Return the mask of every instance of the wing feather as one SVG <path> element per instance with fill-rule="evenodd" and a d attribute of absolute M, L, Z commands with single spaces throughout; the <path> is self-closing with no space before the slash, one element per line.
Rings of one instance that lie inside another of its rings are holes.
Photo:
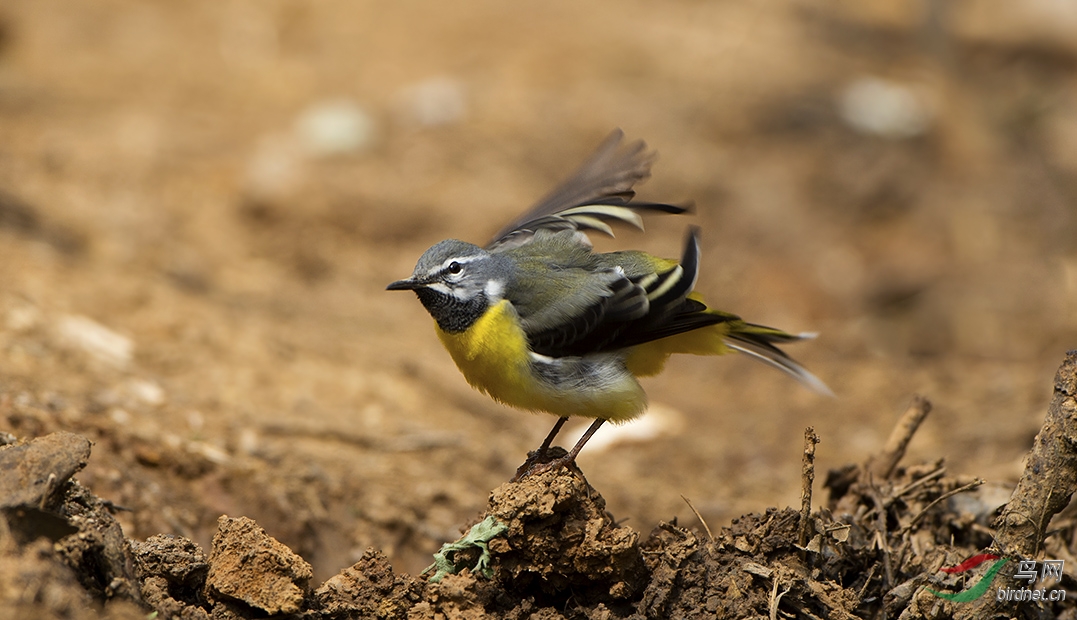
<path fill-rule="evenodd" d="M 590 273 L 585 279 L 590 286 L 601 277 L 606 277 L 605 284 L 608 295 L 592 298 L 587 305 L 580 305 L 582 279 L 570 293 L 553 305 L 559 313 L 556 317 L 547 309 L 541 318 L 520 316 L 533 351 L 548 356 L 580 355 L 623 348 L 722 322 L 739 319 L 735 316 L 712 312 L 701 302 L 687 298 L 695 283 L 700 257 L 697 229 L 691 228 L 689 232 L 681 262 L 659 272 L 640 270 L 628 277 L 620 266 Z M 628 260 L 626 255 L 620 254 L 621 259 Z"/>
<path fill-rule="evenodd" d="M 576 224 L 577 228 L 583 230 L 594 230 L 602 232 L 610 236 L 614 236 L 612 228 L 598 217 L 589 215 L 577 214 L 569 218 L 572 222 Z"/>
<path fill-rule="evenodd" d="M 632 187 L 650 176 L 650 168 L 657 154 L 647 150 L 645 142 L 637 141 L 625 144 L 623 132 L 618 129 L 611 133 L 590 158 L 570 177 L 526 212 L 508 224 L 496 233 L 486 249 L 497 252 L 521 246 L 529 242 L 538 229 L 565 230 L 596 230 L 612 236 L 613 230 L 604 221 L 626 223 L 642 230 L 642 219 L 638 212 L 648 211 L 677 214 L 687 211 L 686 207 L 650 202 L 631 202 L 635 195 Z M 589 243 L 582 234 L 577 240 L 581 243 Z"/>
<path fill-rule="evenodd" d="M 523 304 L 517 306 L 521 319 L 521 323 L 532 350 L 543 355 L 558 356 L 564 349 L 584 340 L 603 325 L 623 324 L 646 315 L 649 309 L 649 302 L 644 289 L 633 282 L 618 267 L 594 272 L 564 270 L 551 272 L 548 277 L 568 279 L 567 286 L 560 287 L 563 293 L 555 304 L 547 304 L 531 311 Z"/>
<path fill-rule="evenodd" d="M 582 218 L 599 219 L 603 218 L 621 221 L 643 231 L 643 221 L 641 216 L 633 210 L 622 206 L 612 205 L 582 205 L 557 212 L 558 216 L 574 221 L 578 221 Z"/>

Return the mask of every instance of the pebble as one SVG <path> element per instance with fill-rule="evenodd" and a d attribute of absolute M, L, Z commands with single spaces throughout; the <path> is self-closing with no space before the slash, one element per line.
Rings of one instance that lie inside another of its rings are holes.
<path fill-rule="evenodd" d="M 926 133 L 932 125 L 932 112 L 924 101 L 911 88 L 893 81 L 871 76 L 855 79 L 841 93 L 839 103 L 841 118 L 852 128 L 861 133 L 891 139 L 912 138 Z"/>
<path fill-rule="evenodd" d="M 295 130 L 300 143 L 307 154 L 313 157 L 327 157 L 360 153 L 371 148 L 376 142 L 377 129 L 375 121 L 360 105 L 349 99 L 338 99 L 318 102 L 311 105 L 301 112 L 296 121 Z"/>
<path fill-rule="evenodd" d="M 155 407 L 164 404 L 166 399 L 164 390 L 154 381 L 146 379 L 132 379 L 127 382 L 126 387 L 129 394 L 143 404 Z"/>
<path fill-rule="evenodd" d="M 206 583 L 206 596 L 212 601 L 238 600 L 269 615 L 299 613 L 312 572 L 310 565 L 284 545 L 271 537 L 251 519 L 245 517 L 231 518 L 222 515 L 218 521 L 218 530 L 213 539 L 211 552 L 208 559 L 209 567 Z"/>
<path fill-rule="evenodd" d="M 134 350 L 134 344 L 132 340 L 87 317 L 79 315 L 64 315 L 57 321 L 56 332 L 61 343 L 66 347 L 84 352 L 96 360 L 115 367 L 123 367 L 130 363 Z"/>
<path fill-rule="evenodd" d="M 41 318 L 41 314 L 35 307 L 28 305 L 13 307 L 7 311 L 6 324 L 11 331 L 18 332 L 26 331 L 37 326 Z"/>
<path fill-rule="evenodd" d="M 413 84 L 403 89 L 398 97 L 400 109 L 406 120 L 422 126 L 433 127 L 455 124 L 464 119 L 467 113 L 467 97 L 465 88 L 460 80 L 447 76 L 437 76 Z"/>

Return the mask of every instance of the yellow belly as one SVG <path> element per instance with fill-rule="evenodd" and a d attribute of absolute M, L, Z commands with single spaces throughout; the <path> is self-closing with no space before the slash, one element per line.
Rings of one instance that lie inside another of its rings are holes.
<path fill-rule="evenodd" d="M 639 416 L 646 408 L 646 396 L 638 382 L 629 374 L 598 389 L 591 387 L 571 389 L 552 386 L 534 373 L 527 342 L 514 309 L 508 301 L 503 300 L 488 311 L 465 332 L 453 334 L 437 328 L 438 336 L 469 384 L 504 404 L 532 411 L 544 411 L 560 416 L 578 416 L 623 421 Z"/>

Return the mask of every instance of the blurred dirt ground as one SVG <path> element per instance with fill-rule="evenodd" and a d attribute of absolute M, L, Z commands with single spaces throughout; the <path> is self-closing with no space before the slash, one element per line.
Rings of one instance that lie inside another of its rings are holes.
<path fill-rule="evenodd" d="M 95 494 L 127 509 L 117 515 L 128 537 L 180 533 L 208 548 L 220 515 L 248 516 L 311 563 L 318 582 L 358 560 L 368 545 L 383 550 L 397 570 L 417 574 L 541 440 L 553 419 L 510 411 L 470 390 L 440 347 L 424 309 L 408 296 L 383 292 L 385 284 L 408 274 L 421 251 L 446 236 L 481 242 L 572 170 L 614 126 L 662 153 L 641 198 L 696 203 L 693 217 L 650 220 L 646 236 L 626 231 L 600 248 L 632 247 L 676 256 L 686 224 L 703 226 L 703 265 L 699 288 L 713 304 L 757 322 L 821 335 L 791 352 L 833 387 L 839 398 L 823 399 L 746 359 L 680 359 L 646 385 L 655 411 L 636 440 L 605 428 L 579 460 L 614 515 L 645 532 L 660 520 L 694 521 L 683 494 L 713 526 L 745 513 L 799 503 L 801 435 L 809 424 L 820 434 L 819 470 L 862 461 L 879 446 L 914 392 L 928 395 L 937 407 L 910 447 L 910 462 L 946 456 L 950 470 L 1012 483 L 1044 415 L 1053 371 L 1077 337 L 1077 9 L 1065 2 L 927 1 L 922 3 L 564 2 L 186 2 L 10 0 L 0 5 L 0 429 L 26 438 L 66 429 L 92 437 L 95 457 L 78 479 Z"/>

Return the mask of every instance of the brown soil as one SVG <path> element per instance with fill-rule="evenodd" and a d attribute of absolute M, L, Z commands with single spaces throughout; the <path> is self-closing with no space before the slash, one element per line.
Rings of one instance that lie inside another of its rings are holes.
<path fill-rule="evenodd" d="M 740 3 L 540 3 L 507 10 L 504 4 L 301 2 L 170 2 L 11 0 L 0 5 L 0 430 L 26 441 L 67 430 L 93 442 L 92 456 L 70 435 L 29 487 L 3 491 L 53 498 L 49 509 L 13 500 L 0 568 L 0 590 L 25 618 L 91 615 L 104 603 L 115 617 L 173 613 L 247 613 L 231 590 L 205 584 L 229 543 L 256 546 L 301 595 L 259 604 L 346 616 L 359 591 L 433 610 L 484 608 L 506 615 L 639 613 L 719 606 L 743 592 L 747 615 L 771 616 L 771 587 L 782 613 L 880 615 L 902 576 L 944 565 L 919 541 L 922 564 L 874 569 L 866 558 L 804 580 L 789 546 L 736 548 L 737 536 L 789 537 L 781 512 L 741 518 L 800 502 L 801 434 L 809 424 L 818 432 L 818 471 L 839 470 L 879 452 L 898 413 L 914 392 L 927 394 L 936 407 L 909 445 L 906 464 L 946 459 L 947 473 L 929 491 L 940 494 L 977 476 L 1005 502 L 1048 407 L 1050 377 L 1065 350 L 1077 346 L 1077 22 L 1064 3 Z M 837 391 L 839 399 L 822 399 L 745 359 L 678 359 L 648 384 L 650 431 L 584 450 L 579 463 L 604 500 L 570 501 L 568 523 L 587 524 L 606 509 L 636 531 L 642 566 L 608 555 L 560 555 L 549 593 L 516 568 L 541 557 L 494 555 L 495 582 L 454 575 L 434 587 L 415 580 L 439 548 L 491 507 L 483 504 L 542 438 L 553 420 L 506 410 L 469 389 L 431 333 L 429 318 L 414 299 L 382 289 L 408 272 L 423 249 L 446 236 L 481 242 L 570 170 L 616 125 L 662 153 L 641 198 L 695 202 L 694 216 L 649 220 L 647 236 L 626 232 L 600 248 L 636 247 L 675 256 L 686 224 L 703 228 L 701 290 L 713 304 L 757 322 L 822 334 L 791 352 Z M 908 134 L 864 129 L 842 105 L 871 76 L 917 102 L 926 124 Z M 319 104 L 343 100 L 363 110 L 374 132 L 367 142 L 335 151 L 313 144 L 303 122 Z M 921 525 L 949 549 L 945 563 L 989 542 L 990 519 L 949 508 Z M 686 583 L 721 584 L 721 593 L 693 599 L 653 593 L 660 577 L 678 592 L 672 564 L 702 562 L 723 545 L 755 564 L 701 564 Z M 698 525 L 687 497 L 716 535 L 653 526 L 660 522 Z M 891 528 L 923 505 L 887 506 Z M 847 500 L 869 512 L 881 503 L 855 492 Z M 515 603 L 499 598 L 489 583 L 508 589 Z M 118 556 L 120 540 L 142 541 Z M 831 580 L 844 590 L 810 590 Z"/>
<path fill-rule="evenodd" d="M 755 617 L 900 618 L 1077 617 L 1073 603 L 1028 603 L 993 611 L 968 611 L 976 602 L 948 602 L 929 591 L 962 591 L 968 576 L 948 577 L 939 570 L 1004 542 L 1007 534 L 992 535 L 999 495 L 981 491 L 961 496 L 984 482 L 947 477 L 942 462 L 910 467 L 887 464 L 888 473 L 877 476 L 879 460 L 830 473 L 828 506 L 803 520 L 799 511 L 773 509 L 735 519 L 715 535 L 704 522 L 705 533 L 662 522 L 646 537 L 614 520 L 601 496 L 576 469 L 541 473 L 502 485 L 491 493 L 487 509 L 437 573 L 432 565 L 419 578 L 395 571 L 382 552 L 370 547 L 356 563 L 316 587 L 311 584 L 311 565 L 248 518 L 220 516 L 209 555 L 188 538 L 161 534 L 140 542 L 124 538 L 114 515 L 117 507 L 96 497 L 70 477 L 86 463 L 90 442 L 76 435 L 61 432 L 0 448 L 0 471 L 5 472 L 0 540 L 5 588 L 0 593 L 9 617 L 94 618 L 102 605 L 109 618 L 138 617 L 140 607 L 176 619 L 288 617 L 311 620 L 354 618 L 744 618 Z M 1043 531 L 1036 536 L 1036 549 L 1017 556 L 1069 560 L 1077 546 L 1077 518 L 1054 519 L 1045 554 L 1038 552 Z M 1070 479 L 1076 471 L 1077 450 L 1070 450 L 1065 461 Z M 1066 574 L 1052 586 L 1073 589 L 1077 582 Z M 1048 487 L 1056 477 L 1038 478 L 1030 465 L 1028 478 Z M 1077 386 L 1077 353 L 1068 379 Z M 1050 443 L 1049 426 L 1044 426 L 1044 443 Z M 1067 407 L 1077 407 L 1071 390 Z"/>

